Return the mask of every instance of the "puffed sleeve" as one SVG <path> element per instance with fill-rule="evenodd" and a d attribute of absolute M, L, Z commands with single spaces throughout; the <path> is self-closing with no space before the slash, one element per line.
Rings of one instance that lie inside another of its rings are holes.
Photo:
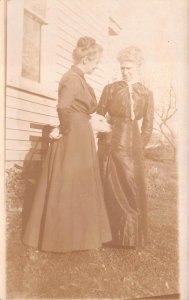
<path fill-rule="evenodd" d="M 110 95 L 110 89 L 108 84 L 107 86 L 105 86 L 102 92 L 102 95 L 101 95 L 99 103 L 97 109 L 96 113 L 100 115 L 101 115 L 105 116 L 108 110 L 108 106 Z"/>
<path fill-rule="evenodd" d="M 69 76 L 65 78 L 64 78 L 60 81 L 58 93 L 58 103 L 57 110 L 60 123 L 60 128 L 63 135 L 67 134 L 70 130 L 70 117 L 69 117 L 71 105 L 76 98 L 77 94 L 79 90 L 80 83 L 78 78 L 77 77 L 73 75 L 74 76 Z"/>
<path fill-rule="evenodd" d="M 149 91 L 147 95 L 147 99 L 145 111 L 144 115 L 141 129 L 141 133 L 142 143 L 143 147 L 145 147 L 149 141 L 153 130 L 153 126 L 154 112 L 154 104 L 153 95 L 151 91 Z"/>

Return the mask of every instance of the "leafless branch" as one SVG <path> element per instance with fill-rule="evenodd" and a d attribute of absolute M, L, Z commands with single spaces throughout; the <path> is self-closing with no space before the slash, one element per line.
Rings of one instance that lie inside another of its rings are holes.
<path fill-rule="evenodd" d="M 169 90 L 169 93 L 168 106 L 163 108 L 162 111 L 159 111 L 159 109 L 155 111 L 155 116 L 154 120 L 155 122 L 158 126 L 158 128 L 156 128 L 156 131 L 160 132 L 165 139 L 169 144 L 172 148 L 175 155 L 176 154 L 176 150 L 175 137 L 171 128 L 167 123 L 175 114 L 177 112 L 176 101 L 177 100 L 175 92 L 173 87 L 171 83 Z"/>

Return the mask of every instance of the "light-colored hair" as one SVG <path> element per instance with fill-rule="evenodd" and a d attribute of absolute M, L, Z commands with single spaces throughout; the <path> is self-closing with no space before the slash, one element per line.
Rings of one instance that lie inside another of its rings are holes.
<path fill-rule="evenodd" d="M 138 47 L 132 46 L 125 48 L 118 53 L 117 58 L 120 63 L 127 61 L 128 61 L 132 62 L 138 66 L 140 66 L 143 62 L 144 59 L 143 58 L 141 50 Z"/>
<path fill-rule="evenodd" d="M 78 41 L 76 46 L 74 50 L 73 49 L 72 57 L 74 61 L 75 65 L 76 64 L 80 62 L 82 58 L 87 57 L 92 60 L 96 58 L 97 58 L 98 55 L 103 52 L 103 50 L 102 46 L 97 43 L 95 39 L 87 36 L 83 37 L 81 37 Z"/>

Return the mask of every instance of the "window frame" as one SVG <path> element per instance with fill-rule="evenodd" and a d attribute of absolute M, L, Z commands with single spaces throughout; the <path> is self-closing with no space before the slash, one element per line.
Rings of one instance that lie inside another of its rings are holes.
<path fill-rule="evenodd" d="M 39 69 L 38 80 L 31 79 L 23 75 L 23 55 L 22 58 L 21 75 L 21 77 L 28 81 L 28 80 L 34 83 L 41 84 L 41 60 L 42 52 L 41 54 L 42 48 L 42 26 L 44 25 L 48 25 L 48 23 L 45 17 L 39 14 L 33 10 L 31 9 L 24 3 L 23 21 L 23 35 L 24 33 L 24 20 L 25 16 L 27 16 L 38 23 L 40 27 L 39 40 L 39 63 L 38 67 Z M 22 44 L 22 56 L 23 54 L 24 49 L 23 47 L 24 45 Z M 22 43 L 25 41 L 23 39 Z"/>
<path fill-rule="evenodd" d="M 44 47 L 42 47 L 44 40 L 48 39 L 49 31 L 53 30 L 51 21 L 50 28 L 49 30 L 49 17 L 52 18 L 49 14 L 49 8 L 52 1 L 46 0 L 46 16 L 45 17 L 38 14 L 29 8 L 24 4 L 24 0 L 16 0 L 14 1 L 8 1 L 8 7 L 7 11 L 8 13 L 7 17 L 9 22 L 8 23 L 8 32 L 7 40 L 8 44 L 7 53 L 7 87 L 12 87 L 23 91 L 42 96 L 56 100 L 57 94 L 55 88 L 50 86 L 49 85 L 45 77 L 39 82 L 28 79 L 22 76 L 22 65 L 23 45 L 24 15 L 25 11 L 33 15 L 39 21 L 44 25 L 47 25 L 43 36 L 43 28 L 41 25 L 41 37 L 43 40 L 41 45 L 41 49 L 40 56 L 46 59 L 46 52 L 44 52 Z M 51 66 L 52 72 L 47 76 L 51 77 L 55 67 L 54 62 L 54 58 L 52 59 Z M 40 65 L 41 73 L 44 75 L 43 68 L 43 64 L 42 67 Z M 52 49 L 52 55 L 54 56 L 54 49 Z M 21 17 L 15 18 L 15 14 Z M 42 59 L 39 63 L 41 64 Z M 47 13 L 48 8 L 48 15 Z"/>

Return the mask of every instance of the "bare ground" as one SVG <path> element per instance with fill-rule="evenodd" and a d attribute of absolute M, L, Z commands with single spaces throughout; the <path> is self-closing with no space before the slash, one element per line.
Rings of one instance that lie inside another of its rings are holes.
<path fill-rule="evenodd" d="M 15 176 L 10 170 L 8 177 L 8 183 L 7 192 L 8 196 L 7 203 L 8 210 L 7 217 L 7 298 L 47 298 L 51 299 L 58 298 L 122 298 L 127 299 L 165 294 L 178 293 L 178 282 L 177 207 L 177 180 L 175 163 L 171 162 L 153 162 L 146 159 L 146 167 L 149 215 L 149 238 L 150 242 L 147 248 L 141 252 L 135 250 L 115 249 L 104 249 L 89 251 L 75 252 L 63 254 L 42 253 L 22 245 L 20 239 L 21 217 L 21 213 L 19 209 L 24 187 L 24 181 L 19 173 Z"/>

